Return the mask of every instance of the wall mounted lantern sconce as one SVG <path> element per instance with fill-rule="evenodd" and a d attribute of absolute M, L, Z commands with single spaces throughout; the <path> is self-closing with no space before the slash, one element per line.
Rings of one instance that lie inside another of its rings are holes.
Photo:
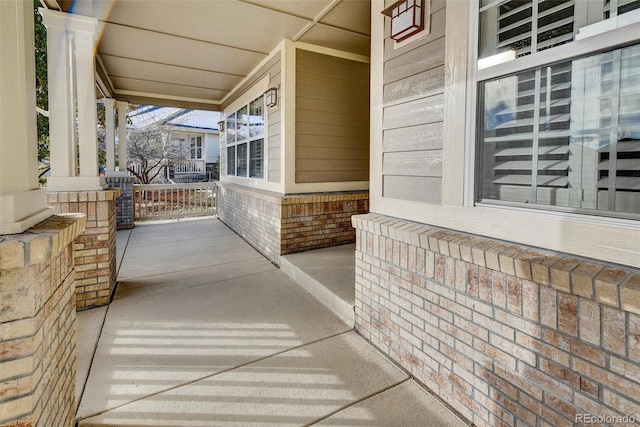
<path fill-rule="evenodd" d="M 225 122 L 226 121 L 222 120 L 217 123 L 218 124 L 218 128 L 219 132 L 224 132 L 225 130 Z"/>
<path fill-rule="evenodd" d="M 277 93 L 278 91 L 276 87 L 271 87 L 266 91 L 264 92 L 266 105 L 269 107 L 274 107 L 278 104 L 277 99 Z"/>
<path fill-rule="evenodd" d="M 391 18 L 391 38 L 397 42 L 399 42 L 423 30 L 424 28 L 423 10 L 424 6 L 424 0 L 398 0 L 381 12 Z"/>

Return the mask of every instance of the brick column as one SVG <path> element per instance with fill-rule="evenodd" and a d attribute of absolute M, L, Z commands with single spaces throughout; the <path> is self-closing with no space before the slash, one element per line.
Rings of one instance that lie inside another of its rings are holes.
<path fill-rule="evenodd" d="M 49 204 L 53 206 L 57 213 L 80 212 L 87 215 L 87 225 L 84 233 L 76 238 L 73 247 L 76 266 L 76 309 L 82 310 L 105 305 L 109 303 L 115 289 L 116 277 L 116 199 L 120 194 L 119 188 L 100 191 L 60 192 L 49 192 L 48 197 Z"/>
<path fill-rule="evenodd" d="M 130 229 L 134 227 L 134 214 L 133 191 L 134 177 L 124 176 L 106 176 L 106 182 L 110 188 L 118 188 L 121 190 L 121 194 L 116 201 L 116 225 L 117 229 Z"/>
<path fill-rule="evenodd" d="M 75 237 L 82 233 L 86 220 L 84 216 L 76 215 L 52 216 L 21 234 L 0 237 L 0 299 L 2 306 L 0 313 L 0 426 L 51 426 L 70 427 L 74 425 L 75 408 L 76 342 L 74 295 L 74 272 L 72 243 Z"/>

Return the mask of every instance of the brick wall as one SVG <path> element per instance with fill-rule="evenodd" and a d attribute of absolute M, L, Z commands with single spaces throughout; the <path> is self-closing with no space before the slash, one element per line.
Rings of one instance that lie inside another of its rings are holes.
<path fill-rule="evenodd" d="M 116 200 L 116 226 L 118 230 L 123 229 L 130 229 L 134 227 L 134 206 L 133 191 L 134 177 L 112 177 L 106 176 L 105 181 L 110 188 L 120 188 L 121 193 Z"/>
<path fill-rule="evenodd" d="M 279 264 L 280 250 L 280 226 L 281 207 L 280 196 L 276 193 L 253 189 L 230 184 L 218 183 L 216 206 L 219 219 L 233 230 L 272 262 Z"/>
<path fill-rule="evenodd" d="M 351 243 L 355 241 L 355 234 L 351 222 L 351 216 L 368 212 L 368 191 L 308 194 L 285 196 L 282 200 L 282 221 L 281 254 L 300 252 L 308 250 Z"/>
<path fill-rule="evenodd" d="M 226 183 L 218 183 L 217 208 L 219 219 L 232 229 L 274 263 L 279 265 L 280 255 L 313 249 L 355 242 L 355 233 L 351 224 L 351 215 L 366 213 L 368 209 L 368 191 L 339 192 L 291 195 L 284 196 L 280 194 Z"/>
<path fill-rule="evenodd" d="M 573 426 L 577 415 L 620 417 L 631 415 L 640 421 L 640 271 L 550 253 L 383 216 L 371 214 L 355 217 L 353 223 L 357 230 L 356 273 L 356 328 L 366 338 L 400 364 L 441 398 L 478 426 Z M 611 422 L 604 425 L 625 425 Z"/>
<path fill-rule="evenodd" d="M 76 269 L 76 303 L 77 309 L 82 310 L 105 305 L 110 301 L 116 286 L 116 199 L 119 195 L 120 189 L 113 189 L 102 191 L 64 192 L 54 192 L 48 193 L 48 203 L 54 206 L 56 213 L 78 212 L 86 214 L 87 224 L 84 233 L 76 238 L 73 246 Z"/>
<path fill-rule="evenodd" d="M 0 236 L 0 299 L 2 306 L 0 313 L 0 426 L 4 427 L 47 426 L 73 427 L 75 411 L 75 388 L 76 363 L 74 278 L 72 241 L 85 227 L 85 218 L 80 215 L 66 216 L 53 216 L 21 234 Z"/>

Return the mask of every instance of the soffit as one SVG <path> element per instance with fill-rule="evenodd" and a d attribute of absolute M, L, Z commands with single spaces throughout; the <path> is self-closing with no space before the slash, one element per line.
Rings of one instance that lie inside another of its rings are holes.
<path fill-rule="evenodd" d="M 289 39 L 368 56 L 370 40 L 370 0 L 103 0 L 77 0 L 73 2 L 62 1 L 62 9 L 68 12 L 97 18 L 103 26 L 97 51 L 99 67 L 103 67 L 108 79 L 103 85 L 117 98 L 135 102 L 157 98 L 159 105 L 193 103 L 195 108 L 217 109 L 220 101 L 284 39 Z"/>

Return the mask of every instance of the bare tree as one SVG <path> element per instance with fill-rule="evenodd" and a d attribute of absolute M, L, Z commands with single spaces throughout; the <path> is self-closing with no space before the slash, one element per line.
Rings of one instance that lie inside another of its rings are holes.
<path fill-rule="evenodd" d="M 152 182 L 165 171 L 167 166 L 177 163 L 185 158 L 184 152 L 179 148 L 181 147 L 170 140 L 171 127 L 166 125 L 156 124 L 152 124 L 143 128 L 129 131 L 128 136 L 127 150 L 129 161 L 136 166 L 128 166 L 127 170 L 136 177 L 141 184 L 148 184 Z"/>

